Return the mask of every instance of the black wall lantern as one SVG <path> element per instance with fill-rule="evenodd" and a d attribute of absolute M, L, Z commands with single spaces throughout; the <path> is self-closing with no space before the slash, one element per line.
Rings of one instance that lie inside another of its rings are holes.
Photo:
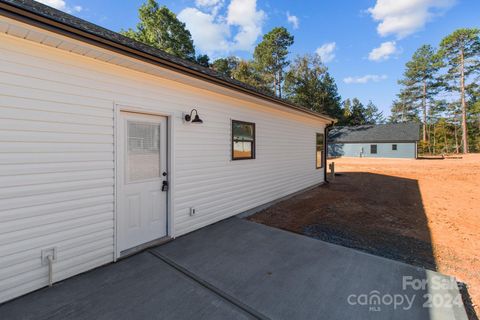
<path fill-rule="evenodd" d="M 188 114 L 185 115 L 184 118 L 186 122 L 196 123 L 200 124 L 203 123 L 203 120 L 201 120 L 196 109 L 192 109 L 192 111 Z M 195 111 L 195 116 L 192 121 L 192 116 Z"/>

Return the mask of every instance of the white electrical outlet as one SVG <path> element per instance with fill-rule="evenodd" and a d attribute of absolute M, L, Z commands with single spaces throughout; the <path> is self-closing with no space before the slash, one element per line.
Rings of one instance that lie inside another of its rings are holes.
<path fill-rule="evenodd" d="M 57 248 L 55 247 L 51 247 L 53 248 L 49 248 L 41 250 L 41 261 L 42 265 L 49 265 L 48 258 L 50 255 L 53 263 L 54 262 L 57 260 Z"/>
<path fill-rule="evenodd" d="M 196 209 L 194 207 L 190 207 L 190 216 L 194 216 L 196 213 Z"/>

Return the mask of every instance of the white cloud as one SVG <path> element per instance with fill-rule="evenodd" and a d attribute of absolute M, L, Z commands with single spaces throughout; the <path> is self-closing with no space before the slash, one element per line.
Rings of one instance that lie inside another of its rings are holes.
<path fill-rule="evenodd" d="M 369 54 L 368 59 L 372 61 L 379 61 L 388 60 L 391 56 L 392 55 L 398 52 L 395 41 L 389 41 L 387 42 L 383 42 L 378 48 L 374 48 Z"/>
<path fill-rule="evenodd" d="M 326 43 L 324 44 L 320 47 L 316 49 L 316 53 L 321 57 L 322 62 L 326 63 L 331 62 L 335 57 L 336 42 L 332 42 L 330 43 Z"/>
<path fill-rule="evenodd" d="M 353 77 L 351 76 L 343 79 L 343 81 L 347 84 L 365 84 L 369 82 L 378 82 L 387 79 L 387 75 L 369 75 L 371 74 L 359 77 Z"/>
<path fill-rule="evenodd" d="M 228 40 L 229 32 L 229 28 L 226 23 L 216 22 L 214 14 L 205 13 L 195 8 L 187 8 L 182 10 L 178 16 L 179 19 L 184 22 L 191 33 L 194 40 L 195 46 L 203 52 L 210 54 L 214 53 L 216 51 L 227 51 L 229 46 Z"/>
<path fill-rule="evenodd" d="M 239 31 L 234 38 L 233 49 L 238 50 L 251 51 L 255 42 L 262 33 L 262 27 L 266 16 L 263 10 L 257 10 L 256 4 L 256 0 L 232 0 L 228 8 L 228 12 L 226 18 L 228 25 L 238 27 Z"/>
<path fill-rule="evenodd" d="M 196 6 L 203 7 L 210 7 L 218 5 L 224 1 L 220 0 L 196 0 L 195 2 Z"/>
<path fill-rule="evenodd" d="M 65 11 L 66 7 L 66 2 L 62 0 L 38 0 L 38 2 L 39 2 L 54 8 L 56 9 Z"/>
<path fill-rule="evenodd" d="M 431 21 L 434 17 L 443 13 L 455 4 L 456 0 L 377 0 L 375 6 L 367 10 L 374 20 L 380 22 L 377 27 L 377 32 L 382 36 L 386 36 L 391 34 L 395 35 L 400 39 L 412 34 L 423 28 L 427 22 Z"/>
<path fill-rule="evenodd" d="M 195 4 L 198 8 L 202 8 L 206 9 L 211 12 L 212 15 L 216 16 L 219 10 L 223 7 L 224 3 L 224 0 L 195 0 Z"/>
<path fill-rule="evenodd" d="M 297 16 L 289 14 L 291 13 L 287 11 L 286 16 L 287 14 L 287 21 L 292 24 L 294 30 L 299 28 L 299 18 Z"/>
<path fill-rule="evenodd" d="M 231 0 L 223 14 L 219 14 L 224 4 L 224 0 L 196 0 L 196 8 L 189 7 L 184 9 L 178 14 L 178 18 L 185 23 L 192 35 L 195 44 L 199 51 L 212 55 L 220 53 L 224 54 L 235 50 L 252 51 L 255 43 L 262 33 L 262 29 L 266 16 L 263 10 L 257 10 L 257 4 L 256 0 Z"/>
<path fill-rule="evenodd" d="M 82 11 L 83 7 L 79 5 L 76 5 L 72 7 L 67 4 L 66 1 L 62 0 L 36 0 L 39 2 L 54 8 L 60 10 L 64 11 L 68 13 L 77 12 L 77 13 Z"/>

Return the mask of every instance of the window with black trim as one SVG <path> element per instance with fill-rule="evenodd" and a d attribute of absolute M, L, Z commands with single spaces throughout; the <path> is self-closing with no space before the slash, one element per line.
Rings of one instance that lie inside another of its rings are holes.
<path fill-rule="evenodd" d="M 323 168 L 324 164 L 324 134 L 322 133 L 316 133 L 316 168 L 318 169 Z"/>
<path fill-rule="evenodd" d="M 370 153 L 373 154 L 377 154 L 377 146 L 376 144 L 372 144 L 371 146 L 370 144 Z"/>
<path fill-rule="evenodd" d="M 255 124 L 248 122 L 232 120 L 232 160 L 240 160 L 255 159 Z"/>
<path fill-rule="evenodd" d="M 392 149 L 393 151 L 397 151 L 397 144 L 392 144 Z"/>

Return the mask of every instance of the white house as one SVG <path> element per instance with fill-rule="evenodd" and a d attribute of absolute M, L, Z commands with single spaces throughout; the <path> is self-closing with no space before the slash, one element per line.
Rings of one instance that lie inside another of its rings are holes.
<path fill-rule="evenodd" d="M 29 0 L 0 0 L 0 303 L 7 300 L 110 262 L 150 245 L 182 235 L 207 225 L 254 208 L 324 181 L 324 129 L 333 122 L 331 118 L 291 104 L 219 75 L 210 70 L 174 57 L 87 22 Z"/>
<path fill-rule="evenodd" d="M 415 159 L 417 156 L 417 144 L 420 139 L 420 124 L 411 122 L 409 123 L 395 123 L 372 125 L 349 126 L 335 127 L 329 131 L 328 138 L 328 156 L 333 157 L 361 157 L 384 158 L 400 158 Z"/>

